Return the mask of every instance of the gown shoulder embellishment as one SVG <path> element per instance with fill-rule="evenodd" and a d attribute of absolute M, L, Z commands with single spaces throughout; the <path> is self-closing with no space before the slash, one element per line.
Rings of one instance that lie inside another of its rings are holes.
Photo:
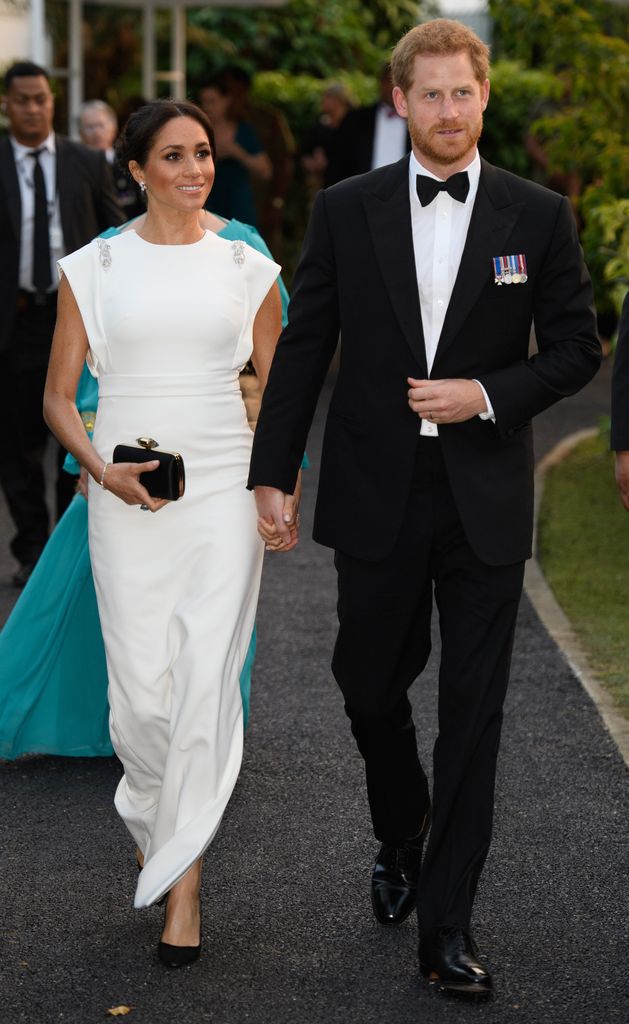
<path fill-rule="evenodd" d="M 234 262 L 239 266 L 242 266 L 245 262 L 245 243 L 239 239 L 232 242 L 232 250 Z"/>
<path fill-rule="evenodd" d="M 99 253 L 99 258 L 103 269 L 107 270 L 111 267 L 112 263 L 111 249 L 107 241 L 98 237 L 97 242 Z"/>

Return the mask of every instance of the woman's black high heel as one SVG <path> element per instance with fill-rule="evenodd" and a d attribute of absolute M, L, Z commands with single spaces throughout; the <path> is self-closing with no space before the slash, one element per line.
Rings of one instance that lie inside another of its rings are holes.
<path fill-rule="evenodd" d="M 199 958 L 201 947 L 201 932 L 198 946 L 182 946 L 174 945 L 160 941 L 158 944 L 158 959 L 167 967 L 175 969 L 191 964 Z"/>
<path fill-rule="evenodd" d="M 170 968 L 179 968 L 191 964 L 199 958 L 201 947 L 201 942 L 195 946 L 179 946 L 173 945 L 160 941 L 158 945 L 158 956 L 162 964 Z"/>

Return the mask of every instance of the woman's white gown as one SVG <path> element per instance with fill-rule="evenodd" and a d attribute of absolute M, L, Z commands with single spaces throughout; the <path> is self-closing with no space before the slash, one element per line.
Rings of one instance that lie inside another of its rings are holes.
<path fill-rule="evenodd" d="M 199 242 L 188 245 L 155 246 L 129 231 L 105 241 L 96 240 L 59 262 L 80 308 L 88 336 L 90 369 L 99 377 L 99 408 L 93 441 L 100 456 L 110 462 L 116 443 L 134 443 L 139 436 L 153 437 L 162 449 L 182 453 L 186 474 L 186 495 L 153 514 L 127 504 L 89 480 L 89 545 L 108 666 L 111 740 L 125 770 L 114 803 L 145 858 L 135 898 L 137 908 L 152 904 L 178 880 L 211 842 L 237 779 L 242 757 L 243 724 L 239 680 L 254 622 L 264 547 L 257 533 L 254 497 L 245 489 L 252 440 L 238 383 L 239 370 L 251 356 L 253 319 L 281 268 L 254 250 L 207 232 Z"/>

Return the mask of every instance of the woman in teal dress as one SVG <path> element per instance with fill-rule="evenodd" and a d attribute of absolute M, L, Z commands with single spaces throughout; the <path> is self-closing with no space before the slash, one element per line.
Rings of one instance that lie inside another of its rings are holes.
<path fill-rule="evenodd" d="M 211 121 L 214 130 L 217 156 L 215 163 L 215 179 L 206 203 L 207 209 L 225 218 L 234 218 L 257 226 L 256 206 L 252 180 L 268 181 L 272 178 L 273 170 L 269 156 L 265 153 L 255 130 L 251 124 L 236 119 L 231 112 L 232 99 L 229 91 L 221 79 L 214 79 L 199 89 L 199 104 Z"/>
<path fill-rule="evenodd" d="M 87 502 L 81 494 L 77 494 L 57 525 L 0 635 L 0 758 L 12 760 L 24 754 L 33 753 L 69 756 L 112 756 L 108 725 L 107 672 L 89 555 L 87 531 Z M 223 223 L 216 215 L 207 214 L 207 227 L 229 240 L 241 240 L 270 257 L 269 251 L 256 229 L 235 220 Z M 84 366 L 77 394 L 77 405 L 89 434 L 93 429 L 98 399 L 98 382 Z M 240 680 L 245 726 L 248 719 L 252 667 L 255 654 L 256 637 L 255 628 Z M 286 321 L 288 294 L 279 278 L 284 325 Z M 69 455 L 64 468 L 78 475 L 79 466 Z M 104 232 L 103 238 L 119 232 L 125 226 Z"/>

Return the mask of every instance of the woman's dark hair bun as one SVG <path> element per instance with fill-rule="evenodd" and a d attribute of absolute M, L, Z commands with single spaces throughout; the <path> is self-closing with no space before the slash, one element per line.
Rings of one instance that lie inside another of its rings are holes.
<path fill-rule="evenodd" d="M 149 102 L 141 107 L 129 117 L 115 145 L 116 156 L 121 166 L 128 171 L 129 161 L 136 161 L 142 168 L 145 164 L 156 136 L 167 122 L 177 117 L 188 117 L 194 119 L 202 128 L 207 136 L 213 159 L 216 155 L 214 132 L 210 121 L 204 112 L 196 105 L 188 101 L 163 99 Z"/>

